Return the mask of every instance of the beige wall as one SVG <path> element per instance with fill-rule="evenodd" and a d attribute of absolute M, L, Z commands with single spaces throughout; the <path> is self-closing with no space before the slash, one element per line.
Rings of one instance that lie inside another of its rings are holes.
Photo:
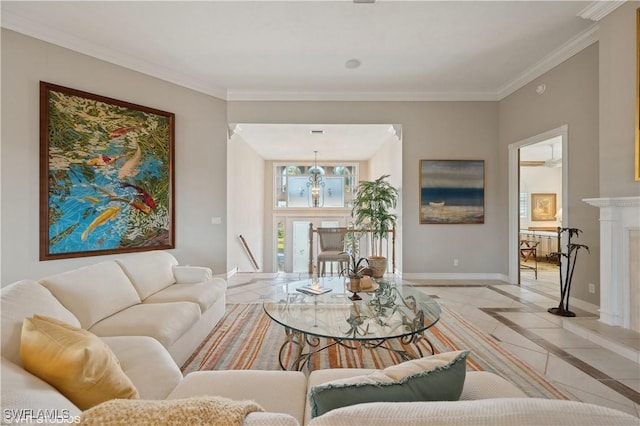
<path fill-rule="evenodd" d="M 374 180 L 383 175 L 389 175 L 388 181 L 398 189 L 398 206 L 396 212 L 398 219 L 396 225 L 396 247 L 402 247 L 402 227 L 403 223 L 402 204 L 403 187 L 402 176 L 402 144 L 400 130 L 397 135 L 389 138 L 373 156 L 369 160 L 369 175 L 366 180 Z M 402 250 L 395 249 L 395 268 L 397 272 L 402 272 L 402 263 L 403 265 Z M 394 126 L 399 130 L 402 126 Z"/>
<path fill-rule="evenodd" d="M 640 6 L 640 2 L 632 1 L 618 8 L 599 23 L 600 62 L 599 66 L 600 76 L 600 115 L 599 119 L 600 155 L 599 163 L 600 171 L 600 197 L 636 196 L 640 195 L 640 182 L 634 180 L 635 106 L 636 80 L 636 9 Z"/>
<path fill-rule="evenodd" d="M 217 274 L 226 271 L 226 205 L 224 201 L 226 197 L 226 127 L 225 102 L 154 78 L 7 30 L 2 28 L 1 43 L 2 77 L 2 153 L 0 173 L 2 189 L 2 263 L 1 281 L 3 286 L 21 278 L 36 278 L 112 257 L 94 257 L 40 262 L 38 242 L 39 204 L 38 194 L 39 176 L 39 80 L 45 81 L 175 113 L 176 117 L 175 181 L 176 185 L 176 248 L 173 252 L 181 263 L 211 266 Z M 211 225 L 211 216 L 223 217 L 223 224 L 215 226 Z"/>
<path fill-rule="evenodd" d="M 269 271 L 269 265 L 265 265 L 263 254 L 263 247 L 265 243 L 265 233 L 263 227 L 263 221 L 265 217 L 265 199 L 271 199 L 264 190 L 265 160 L 238 135 L 233 135 L 229 141 L 227 154 L 228 158 L 227 192 L 231 195 L 227 197 L 226 204 L 228 221 L 227 234 L 228 251 L 227 256 L 227 271 L 256 272 L 249 255 L 242 245 L 239 236 L 242 235 L 257 263 L 260 271 Z"/>
<path fill-rule="evenodd" d="M 597 197 L 599 193 L 598 124 L 598 45 L 597 42 L 501 101 L 499 108 L 499 141 L 500 187 L 498 191 L 506 196 L 508 189 L 507 149 L 508 145 L 568 124 L 568 150 L 562 154 L 568 157 L 568 208 L 563 213 L 564 227 L 579 228 L 584 232 L 576 242 L 590 246 L 590 254 L 580 251 L 571 293 L 573 297 L 595 304 L 599 304 L 599 212 L 582 202 L 582 198 Z M 536 94 L 536 87 L 544 82 L 547 90 L 541 95 Z M 588 283 L 596 284 L 596 294 L 588 294 Z M 506 212 L 507 205 L 503 204 L 497 207 Z M 502 203 L 507 198 L 501 198 Z"/>
<path fill-rule="evenodd" d="M 498 102 L 235 102 L 229 101 L 227 115 L 230 122 L 282 123 L 335 123 L 340 124 L 393 123 L 402 125 L 402 245 L 403 261 L 400 269 L 406 274 L 438 273 L 503 274 L 507 273 L 506 250 L 507 238 L 497 240 L 495 236 L 506 232 L 506 214 L 495 206 L 506 205 L 506 192 L 499 192 L 497 147 L 498 133 Z M 418 220 L 419 186 L 419 159 L 457 159 L 485 159 L 485 225 L 420 225 Z M 469 247 L 486 247 L 489 243 L 490 249 L 469 251 Z M 458 268 L 453 266 L 454 257 L 460 260 Z"/>

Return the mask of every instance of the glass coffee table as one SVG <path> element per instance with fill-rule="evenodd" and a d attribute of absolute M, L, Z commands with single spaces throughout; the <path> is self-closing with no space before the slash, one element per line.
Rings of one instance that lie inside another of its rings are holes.
<path fill-rule="evenodd" d="M 302 370 L 314 354 L 335 345 L 355 349 L 361 346 L 369 349 L 380 348 L 395 352 L 404 360 L 413 359 L 424 356 L 418 342 L 426 341 L 433 354 L 433 347 L 424 332 L 439 321 L 441 310 L 436 301 L 408 283 L 398 279 L 376 279 L 373 288 L 369 291 L 357 292 L 363 299 L 355 301 L 349 300 L 348 280 L 341 277 L 322 277 L 313 288 L 330 289 L 327 293 L 316 295 L 299 291 L 302 287 L 313 285 L 311 279 L 287 283 L 279 288 L 274 297 L 264 301 L 263 307 L 265 312 L 271 319 L 284 327 L 286 338 L 279 351 L 279 363 L 282 370 Z M 284 365 L 289 352 L 293 353 L 292 361 Z M 395 340 L 401 344 L 392 345 Z M 287 350 L 293 345 L 293 351 Z M 324 343 L 321 338 L 327 339 Z"/>

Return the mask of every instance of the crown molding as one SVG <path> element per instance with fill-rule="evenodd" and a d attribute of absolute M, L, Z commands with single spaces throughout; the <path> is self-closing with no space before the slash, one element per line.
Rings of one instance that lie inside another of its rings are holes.
<path fill-rule="evenodd" d="M 227 90 L 227 101 L 392 101 L 417 101 L 495 101 L 499 100 L 494 92 L 375 92 L 315 92 L 311 91 L 307 92 L 293 91 L 255 91 Z"/>
<path fill-rule="evenodd" d="M 615 0 L 611 1 L 595 1 L 591 3 L 576 15 L 584 19 L 593 21 L 598 22 L 616 9 L 626 3 L 626 0 Z"/>
<path fill-rule="evenodd" d="M 599 28 L 598 24 L 594 24 L 546 56 L 540 61 L 524 72 L 518 77 L 498 90 L 497 97 L 501 100 L 552 69 L 581 51 L 598 41 L 599 34 L 598 33 Z"/>
<path fill-rule="evenodd" d="M 11 12 L 3 11 L 1 17 L 2 21 L 1 26 L 28 36 L 102 60 L 120 66 L 199 92 L 223 99 L 226 99 L 226 90 L 212 85 L 206 82 L 157 64 L 144 61 L 106 46 L 90 42 L 84 39 L 30 20 Z"/>

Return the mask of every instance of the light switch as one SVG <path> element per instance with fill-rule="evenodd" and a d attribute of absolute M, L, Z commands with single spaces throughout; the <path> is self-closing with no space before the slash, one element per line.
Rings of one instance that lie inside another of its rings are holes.
<path fill-rule="evenodd" d="M 221 224 L 222 222 L 222 221 L 221 217 L 212 217 L 211 219 L 211 223 L 215 225 Z"/>

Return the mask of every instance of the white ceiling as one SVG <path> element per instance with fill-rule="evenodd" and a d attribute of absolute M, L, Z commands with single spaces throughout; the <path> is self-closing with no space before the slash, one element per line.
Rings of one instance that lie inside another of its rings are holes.
<path fill-rule="evenodd" d="M 322 1 L 155 1 L 48 1 L 38 2 L 1 0 L 1 26 L 226 100 L 500 100 L 597 40 L 597 21 L 620 5 L 624 1 L 410 1 L 378 0 L 373 4 L 356 4 L 350 0 Z M 325 135 L 310 135 L 311 125 L 287 126 L 241 124 L 238 134 L 266 159 L 311 159 L 316 149 L 320 158 L 355 159 L 368 159 L 389 135 L 389 125 L 369 126 L 323 126 Z M 349 69 L 344 64 L 352 58 L 361 61 L 361 67 Z"/>
<path fill-rule="evenodd" d="M 381 148 L 382 144 L 392 139 L 399 141 L 401 132 L 389 124 L 348 125 L 280 124 L 261 124 L 243 123 L 234 126 L 233 133 L 245 140 L 262 158 L 269 160 L 309 160 L 314 158 L 314 151 L 317 151 L 318 161 L 339 159 L 346 161 L 365 160 L 370 158 Z"/>
<path fill-rule="evenodd" d="M 535 161 L 558 160 L 562 159 L 562 136 L 558 136 L 547 140 L 520 148 L 520 161 Z"/>
<path fill-rule="evenodd" d="M 408 1 L 380 0 L 373 4 L 356 4 L 349 0 L 323 1 L 235 1 L 170 1 L 83 1 L 59 2 L 1 1 L 2 26 L 105 60 L 228 100 L 256 99 L 423 100 L 499 100 L 596 40 L 597 36 L 594 9 L 609 11 L 624 2 L 540 1 Z M 355 69 L 345 68 L 346 61 L 356 58 L 363 64 Z"/>

